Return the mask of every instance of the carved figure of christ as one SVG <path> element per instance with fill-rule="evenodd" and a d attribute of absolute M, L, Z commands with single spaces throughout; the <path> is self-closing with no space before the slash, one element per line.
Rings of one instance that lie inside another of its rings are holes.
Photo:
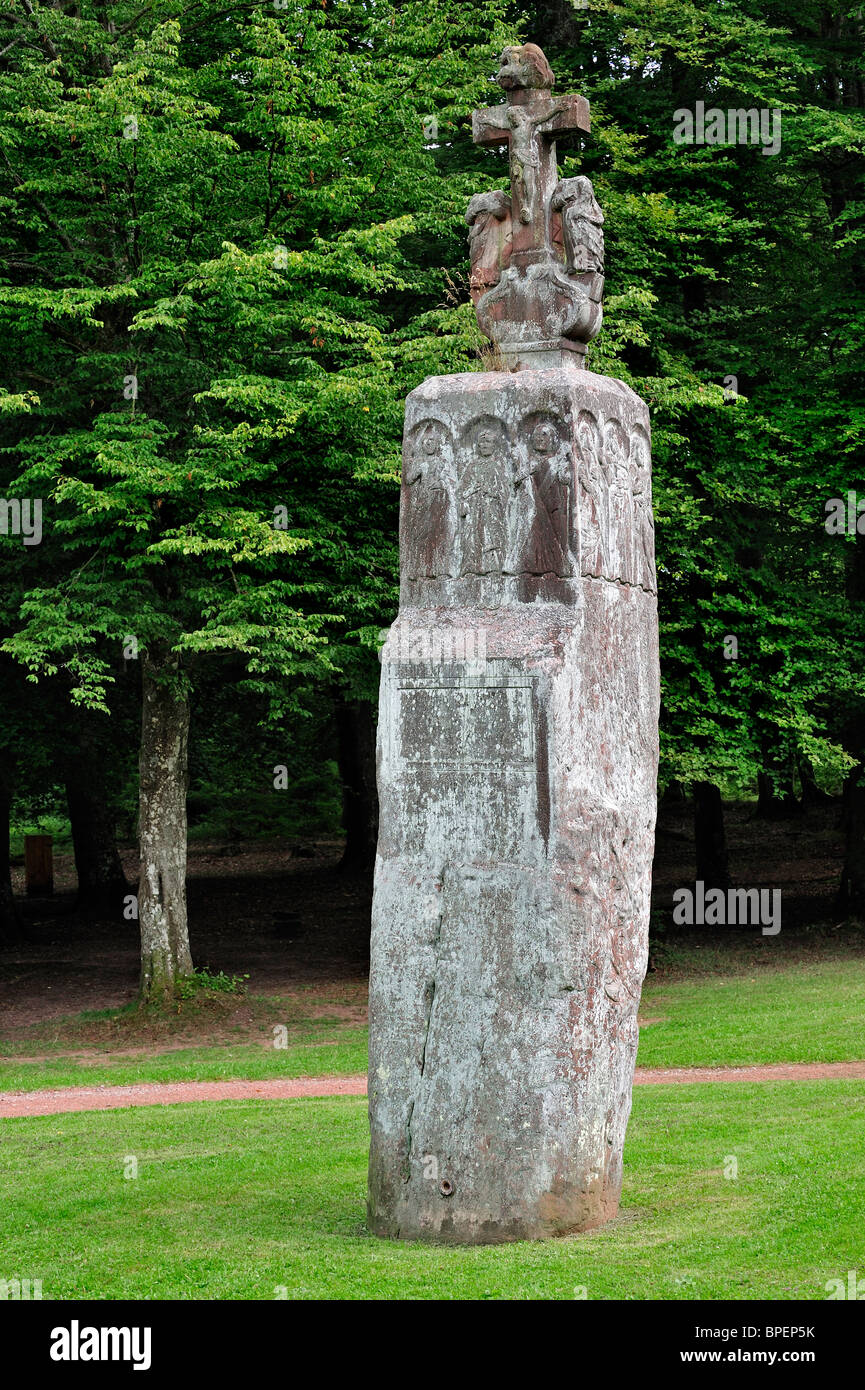
<path fill-rule="evenodd" d="M 589 107 L 585 99 L 577 95 L 553 98 L 548 90 L 517 89 L 508 93 L 507 105 L 473 112 L 473 141 L 481 145 L 508 144 L 514 229 L 512 256 L 531 251 L 551 251 L 549 232 L 549 202 L 558 179 L 554 138 L 576 131 L 588 132 L 590 128 Z"/>

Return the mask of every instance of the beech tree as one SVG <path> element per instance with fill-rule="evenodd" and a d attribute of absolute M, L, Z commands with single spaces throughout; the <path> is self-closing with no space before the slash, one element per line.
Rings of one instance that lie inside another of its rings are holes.
<path fill-rule="evenodd" d="M 271 720 L 302 713 L 304 686 L 336 680 L 349 700 L 373 683 L 376 634 L 394 608 L 401 397 L 430 361 L 467 359 L 465 315 L 439 345 L 440 325 L 410 311 L 427 310 L 444 274 L 430 269 L 430 244 L 461 217 L 465 196 L 455 186 L 444 209 L 436 196 L 429 112 L 445 125 L 453 108 L 472 102 L 463 75 L 474 71 L 478 95 L 488 82 L 497 10 L 460 3 L 433 20 L 422 5 L 237 5 L 156 0 L 154 4 L 7 5 L 0 15 L 10 25 L 0 137 L 6 279 L 0 292 L 6 492 L 44 502 L 44 535 L 3 644 L 36 681 L 61 675 L 75 704 L 107 714 L 120 657 L 141 662 L 139 915 L 144 999 L 168 996 L 192 966 L 185 918 L 186 780 L 190 690 L 202 663 L 233 651 L 245 660 L 245 687 L 265 697 Z"/>
<path fill-rule="evenodd" d="M 826 503 L 853 490 L 865 497 L 863 387 L 865 316 L 865 17 L 853 0 L 729 0 L 626 0 L 616 5 L 549 0 L 524 8 L 527 31 L 545 34 L 544 48 L 564 88 L 581 90 L 592 103 L 594 133 L 579 166 L 592 177 L 606 216 L 607 272 L 606 327 L 592 349 L 592 366 L 627 380 L 651 406 L 661 634 L 661 780 L 719 784 L 746 796 L 762 783 L 764 807 L 777 814 L 802 776 L 836 787 L 846 777 L 847 843 L 843 904 L 853 915 L 865 916 L 865 663 L 863 534 L 826 534 Z M 713 144 L 676 142 L 677 112 L 696 112 L 698 101 L 707 110 L 780 113 L 780 147 L 773 155 L 735 137 Z"/>

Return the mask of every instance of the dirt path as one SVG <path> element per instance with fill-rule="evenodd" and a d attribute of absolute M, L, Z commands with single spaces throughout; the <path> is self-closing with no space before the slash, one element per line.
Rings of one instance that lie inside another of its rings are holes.
<path fill-rule="evenodd" d="M 0 1118 L 153 1105 L 166 1105 L 199 1101 L 300 1098 L 366 1094 L 367 1075 L 349 1075 L 260 1080 L 230 1080 L 215 1082 L 182 1082 L 90 1087 L 76 1087 L 24 1092 L 0 1092 Z"/>
<path fill-rule="evenodd" d="M 349 1075 L 251 1081 L 187 1082 L 65 1088 L 25 1092 L 0 1092 L 0 1119 L 72 1112 L 231 1099 L 285 1099 L 367 1094 L 366 1075 Z M 815 1064 L 786 1064 L 733 1068 L 636 1069 L 635 1085 L 716 1082 L 745 1082 L 865 1079 L 865 1061 Z"/>
<path fill-rule="evenodd" d="M 827 1063 L 774 1064 L 757 1066 L 737 1067 L 657 1069 L 653 1068 L 637 1068 L 634 1080 L 635 1085 L 710 1082 L 745 1082 L 865 1079 L 865 1061 Z"/>

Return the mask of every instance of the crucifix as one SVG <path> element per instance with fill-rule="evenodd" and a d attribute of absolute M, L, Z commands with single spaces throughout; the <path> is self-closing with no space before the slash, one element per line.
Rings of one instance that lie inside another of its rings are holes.
<path fill-rule="evenodd" d="M 555 139 L 573 132 L 590 132 L 589 103 L 577 94 L 553 97 L 550 90 L 555 79 L 543 53 L 535 44 L 505 48 L 496 80 L 507 93 L 507 105 L 473 112 L 473 142 L 482 145 L 509 145 L 513 231 L 511 263 L 517 267 L 548 259 L 552 252 L 550 201 L 558 181 Z"/>

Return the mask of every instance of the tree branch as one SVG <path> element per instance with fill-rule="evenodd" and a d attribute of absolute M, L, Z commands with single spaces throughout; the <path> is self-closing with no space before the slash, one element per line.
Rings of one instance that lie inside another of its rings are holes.
<path fill-rule="evenodd" d="M 43 33 L 36 19 L 36 13 L 31 0 L 22 0 L 23 7 L 30 18 L 35 21 L 35 26 L 52 60 L 56 60 L 60 58 L 60 52 L 46 34 Z"/>
<path fill-rule="evenodd" d="M 0 148 L 0 152 L 16 188 L 20 189 L 24 196 L 29 198 L 58 237 L 67 252 L 73 256 L 77 255 L 75 246 L 61 226 L 57 222 L 41 199 L 24 186 L 24 180 L 14 171 L 4 148 Z"/>

